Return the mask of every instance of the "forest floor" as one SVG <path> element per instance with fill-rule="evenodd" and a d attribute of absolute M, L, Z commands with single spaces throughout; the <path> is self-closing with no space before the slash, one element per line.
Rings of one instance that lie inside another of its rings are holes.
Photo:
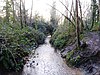
<path fill-rule="evenodd" d="M 61 57 L 59 53 L 56 53 L 54 48 L 52 47 L 51 46 L 49 42 L 50 38 L 51 37 L 47 37 L 45 41 L 45 44 L 39 46 L 36 50 L 35 55 L 31 55 L 29 58 L 29 60 L 25 66 L 24 67 L 23 74 L 21 75 L 83 75 L 79 69 L 77 69 L 69 68 L 66 64 Z"/>
<path fill-rule="evenodd" d="M 83 69 L 85 73 L 85 75 L 100 75 L 100 33 L 98 32 L 88 32 L 84 34 L 84 38 L 81 40 L 85 42 L 85 44 L 83 44 L 83 48 L 84 49 L 73 52 L 75 53 L 73 57 L 74 58 L 79 55 L 80 56 L 80 60 L 75 66 L 79 67 Z M 75 48 L 75 44 L 72 45 L 67 47 L 62 51 L 64 52 L 61 52 L 62 57 L 66 57 L 66 55 L 68 52 L 69 51 L 76 49 Z"/>

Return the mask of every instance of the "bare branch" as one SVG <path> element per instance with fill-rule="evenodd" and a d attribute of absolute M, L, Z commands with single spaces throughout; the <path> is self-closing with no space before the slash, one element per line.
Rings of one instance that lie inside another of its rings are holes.
<path fill-rule="evenodd" d="M 32 1 L 31 9 L 30 20 L 30 25 L 31 23 L 32 16 L 33 4 L 33 0 Z"/>
<path fill-rule="evenodd" d="M 80 0 L 78 0 L 79 4 L 80 11 L 80 15 L 81 25 L 81 33 L 83 30 L 84 26 L 82 18 L 83 18 L 82 15 L 82 11 L 81 4 Z"/>
<path fill-rule="evenodd" d="M 62 5 L 66 8 L 72 17 L 75 22 L 75 19 L 72 14 L 69 10 L 64 3 L 59 0 Z"/>
<path fill-rule="evenodd" d="M 61 12 L 57 9 L 55 7 L 54 9 L 56 10 L 61 14 L 69 21 L 70 21 L 73 26 L 75 27 L 75 25 L 71 20 L 71 19 L 66 16 Z M 52 6 L 48 4 L 49 6 L 53 8 Z"/>

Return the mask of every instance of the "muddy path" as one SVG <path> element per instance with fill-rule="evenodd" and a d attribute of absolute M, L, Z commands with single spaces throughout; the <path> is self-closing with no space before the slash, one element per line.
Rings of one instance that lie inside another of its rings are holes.
<path fill-rule="evenodd" d="M 26 63 L 23 70 L 23 74 L 21 75 L 83 75 L 79 70 L 70 68 L 68 67 L 61 57 L 60 54 L 59 54 L 55 52 L 53 47 L 51 46 L 49 42 L 50 38 L 51 37 L 47 37 L 45 41 L 45 44 L 39 46 L 36 50 L 35 55 L 30 56 L 29 61 L 28 60 L 27 65 Z"/>

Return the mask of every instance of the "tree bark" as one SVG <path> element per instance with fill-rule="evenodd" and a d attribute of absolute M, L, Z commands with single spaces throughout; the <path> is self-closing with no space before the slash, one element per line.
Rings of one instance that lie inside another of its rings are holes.
<path fill-rule="evenodd" d="M 22 17 L 22 11 L 21 8 L 22 10 L 22 6 L 21 2 L 22 4 L 22 0 L 20 0 L 20 18 L 21 30 L 23 28 Z"/>
<path fill-rule="evenodd" d="M 76 0 L 76 30 L 77 42 L 77 46 L 80 47 L 80 39 L 79 35 L 80 35 L 79 27 L 78 14 L 78 0 Z"/>
<path fill-rule="evenodd" d="M 33 0 L 32 1 L 31 9 L 30 18 L 30 25 L 32 20 L 32 16 L 33 4 Z"/>
<path fill-rule="evenodd" d="M 6 0 L 6 20 L 9 24 L 9 14 L 10 16 L 9 12 L 9 8 L 8 4 L 9 6 L 9 2 L 10 1 Z"/>
<path fill-rule="evenodd" d="M 99 1 L 99 32 L 100 30 L 100 0 Z"/>
<path fill-rule="evenodd" d="M 82 14 L 82 10 L 80 0 L 79 1 L 79 5 L 80 11 L 80 15 L 81 27 L 80 31 L 82 34 L 84 27 L 83 21 L 82 17 L 83 19 Z"/>
<path fill-rule="evenodd" d="M 72 13 L 64 3 L 60 1 L 62 4 L 70 14 L 71 17 L 72 15 L 72 19 L 74 20 L 75 23 L 75 19 Z M 67 15 L 67 17 L 68 17 L 68 16 Z"/>
<path fill-rule="evenodd" d="M 14 2 L 15 1 L 11 0 L 12 1 L 12 5 L 13 13 L 13 24 L 15 21 L 15 11 L 14 6 Z"/>
<path fill-rule="evenodd" d="M 92 25 L 90 29 L 90 31 L 93 27 L 96 19 L 95 20 L 96 14 L 96 5 L 95 7 L 96 3 L 96 0 L 91 0 L 92 2 Z"/>
<path fill-rule="evenodd" d="M 54 8 L 56 10 L 61 14 L 63 15 L 61 16 L 64 16 L 75 28 L 75 25 L 73 21 L 68 17 L 60 11 L 58 9 Z M 49 5 L 49 6 L 53 8 L 53 6 Z"/>
<path fill-rule="evenodd" d="M 25 4 L 25 0 L 24 0 L 23 5 L 23 9 L 24 19 L 25 27 L 27 23 L 26 18 L 26 11 Z"/>

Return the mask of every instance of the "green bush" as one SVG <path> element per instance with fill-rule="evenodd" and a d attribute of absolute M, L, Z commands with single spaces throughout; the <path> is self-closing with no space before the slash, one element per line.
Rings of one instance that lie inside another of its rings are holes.
<path fill-rule="evenodd" d="M 53 44 L 55 40 L 59 35 L 63 33 L 62 29 L 59 27 L 57 29 L 52 36 L 51 40 L 50 41 L 51 44 Z M 64 31 L 65 31 L 65 30 L 64 29 Z"/>
<path fill-rule="evenodd" d="M 33 21 L 32 26 L 35 30 L 36 29 L 41 32 L 45 34 L 46 35 L 54 33 L 53 32 L 53 27 L 50 25 L 48 24 L 50 23 L 43 20 L 37 20 L 37 22 Z"/>
<path fill-rule="evenodd" d="M 39 32 L 40 31 L 36 31 L 35 29 L 28 28 L 30 27 L 25 27 L 22 29 L 20 29 L 19 24 L 17 25 L 10 24 L 6 25 L 8 24 L 2 24 L 4 25 L 0 25 L 0 69 L 9 70 L 18 71 L 22 69 L 25 62 L 24 57 L 28 56 L 30 52 L 30 47 L 31 49 L 31 50 L 35 48 L 40 44 L 44 43 L 45 37 L 45 35 L 44 34 Z"/>
<path fill-rule="evenodd" d="M 66 55 L 66 60 L 68 65 L 72 66 L 76 66 L 79 62 L 81 59 L 80 55 L 75 55 L 75 51 L 73 50 L 71 51 L 69 51 Z"/>
<path fill-rule="evenodd" d="M 66 47 L 67 38 L 67 34 L 65 33 L 61 34 L 59 34 L 55 40 L 53 45 L 54 45 L 55 48 L 62 49 L 65 45 Z"/>
<path fill-rule="evenodd" d="M 69 36 L 69 32 L 67 32 L 67 30 L 65 26 L 61 25 L 62 26 L 59 26 L 52 36 L 50 42 L 52 45 L 53 46 L 56 48 L 61 49 L 68 45 L 71 41 L 72 43 L 73 38 L 70 34 Z"/>

